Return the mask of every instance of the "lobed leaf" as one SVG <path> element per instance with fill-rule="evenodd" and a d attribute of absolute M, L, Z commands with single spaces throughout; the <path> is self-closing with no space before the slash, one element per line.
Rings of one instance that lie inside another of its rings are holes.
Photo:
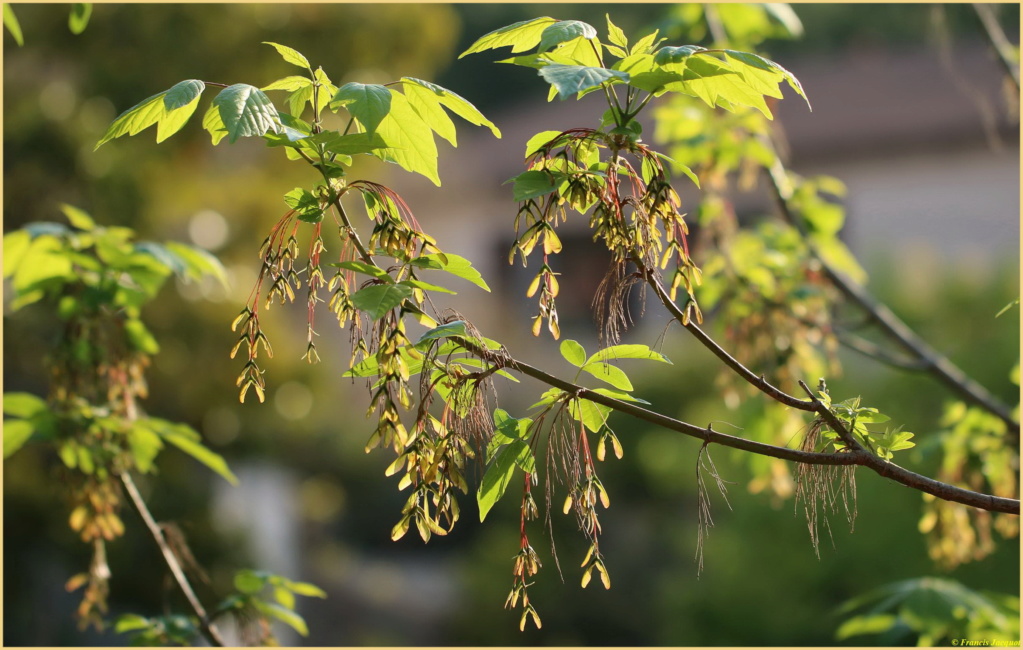
<path fill-rule="evenodd" d="M 211 134 L 212 143 L 215 147 L 228 133 L 220 114 L 218 107 L 213 103 L 207 110 L 202 123 L 203 128 Z"/>
<path fill-rule="evenodd" d="M 758 88 L 773 85 L 776 94 L 761 91 L 775 97 L 781 97 L 781 93 L 777 91 L 778 82 L 783 79 L 804 99 L 810 108 L 810 103 L 801 84 L 792 73 L 776 63 L 753 53 L 725 50 L 726 57 L 732 61 L 739 64 L 738 71 L 751 85 Z"/>
<path fill-rule="evenodd" d="M 438 153 L 431 128 L 403 95 L 390 89 L 390 111 L 382 119 L 376 130 L 389 147 L 375 151 L 377 156 L 384 160 L 395 163 L 408 171 L 426 176 L 436 185 L 441 185 L 438 173 Z"/>
<path fill-rule="evenodd" d="M 472 104 L 457 94 L 436 84 L 411 77 L 402 77 L 406 97 L 423 118 L 427 119 L 420 109 L 427 112 L 445 128 L 450 125 L 449 139 L 431 119 L 427 121 L 436 132 L 454 145 L 456 145 L 454 126 L 444 111 L 436 112 L 440 105 L 475 126 L 485 126 L 491 130 L 495 137 L 501 138 L 501 131 Z"/>
<path fill-rule="evenodd" d="M 537 45 L 540 41 L 544 30 L 550 25 L 557 22 L 555 18 L 545 17 L 541 17 L 515 23 L 490 32 L 481 37 L 459 56 L 459 59 L 469 54 L 510 45 L 512 53 L 527 51 Z"/>
<path fill-rule="evenodd" d="M 199 80 L 191 79 L 180 82 L 169 89 L 150 97 L 124 112 L 117 117 L 97 144 L 96 149 L 106 142 L 123 135 L 134 135 L 155 124 L 158 124 L 157 142 L 161 142 L 178 131 L 194 112 L 199 97 L 205 88 L 205 83 Z"/>

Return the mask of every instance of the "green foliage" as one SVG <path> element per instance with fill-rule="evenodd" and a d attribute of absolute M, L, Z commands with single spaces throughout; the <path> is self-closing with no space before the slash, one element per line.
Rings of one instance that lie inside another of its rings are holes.
<path fill-rule="evenodd" d="M 225 137 L 232 143 L 240 137 L 265 137 L 268 146 L 284 146 L 290 159 L 303 159 L 316 166 L 328 179 L 344 175 L 344 167 L 351 164 L 350 155 L 368 154 L 396 164 L 411 172 L 422 174 L 440 186 L 437 164 L 438 153 L 433 135 L 438 134 L 455 146 L 456 138 L 454 126 L 445 109 L 475 125 L 488 127 L 499 138 L 501 132 L 470 103 L 455 93 L 433 83 L 405 76 L 398 83 L 405 93 L 384 85 L 349 82 L 338 88 L 320 68 L 313 70 L 307 58 L 295 49 L 278 43 L 264 42 L 276 49 L 285 61 L 308 71 L 309 77 L 291 76 L 274 81 L 261 89 L 242 83 L 224 87 L 214 99 L 203 120 L 203 127 L 210 132 L 214 146 Z M 187 80 L 132 107 L 119 116 L 96 146 L 123 135 L 134 135 L 154 124 L 158 125 L 157 142 L 162 141 L 182 128 L 193 113 L 205 84 L 197 80 Z M 321 111 L 347 111 L 351 120 L 343 132 L 324 132 L 320 125 Z M 289 113 L 280 113 L 264 91 L 287 90 Z M 302 122 L 300 118 L 307 103 L 313 110 L 313 124 Z M 359 133 L 348 134 L 353 126 Z"/>
<path fill-rule="evenodd" d="M 114 631 L 119 634 L 134 633 L 130 645 L 137 646 L 190 646 L 194 644 L 200 635 L 199 628 L 194 618 L 181 615 L 172 615 L 152 617 L 145 617 L 135 614 L 122 614 L 115 623 Z"/>
<path fill-rule="evenodd" d="M 92 13 L 92 3 L 73 3 L 68 24 L 71 32 L 77 35 L 82 33 L 86 28 Z"/>
<path fill-rule="evenodd" d="M 117 513 L 120 503 L 119 476 L 134 470 L 149 474 L 165 442 L 172 443 L 233 483 L 237 481 L 221 456 L 206 448 L 192 428 L 152 417 L 139 417 L 138 401 L 148 394 L 143 371 L 160 346 L 141 319 L 141 308 L 154 298 L 169 276 L 200 279 L 208 275 L 224 279 L 224 271 L 215 257 L 191 247 L 172 243 L 135 242 L 131 229 L 99 226 L 91 216 L 77 207 L 62 205 L 62 210 L 72 226 L 45 221 L 4 234 L 4 280 L 10 280 L 12 313 L 35 302 L 44 302 L 63 327 L 62 336 L 46 360 L 51 386 L 46 399 L 25 393 L 4 394 L 4 456 L 6 460 L 30 442 L 48 446 L 64 465 L 63 481 L 71 507 L 68 525 L 84 542 L 93 543 L 94 557 L 89 572 L 76 575 L 67 584 L 68 591 L 86 587 L 78 612 L 80 624 L 102 627 L 110 574 L 105 562 L 103 544 L 123 535 L 124 525 Z M 177 626 L 178 619 L 147 621 L 143 640 L 178 642 L 187 631 Z M 141 625 L 137 619 L 124 625 Z"/>
<path fill-rule="evenodd" d="M 235 84 L 224 89 L 215 97 L 212 104 L 219 110 L 220 118 L 226 129 L 229 142 L 233 143 L 240 137 L 261 136 L 268 133 L 278 133 L 281 129 L 279 116 L 270 99 L 259 89 L 247 84 Z"/>
<path fill-rule="evenodd" d="M 194 112 L 199 98 L 206 85 L 201 81 L 192 79 L 180 82 L 169 89 L 144 100 L 117 117 L 97 144 L 96 149 L 112 139 L 125 135 L 134 135 L 155 124 L 158 128 L 157 135 L 157 142 L 161 142 L 181 129 Z"/>
<path fill-rule="evenodd" d="M 72 3 L 71 9 L 68 19 L 68 28 L 75 35 L 81 34 L 86 28 L 92 13 L 92 3 Z M 5 27 L 20 48 L 24 44 L 24 38 L 19 21 L 10 3 L 3 3 L 3 22 Z"/>
<path fill-rule="evenodd" d="M 564 514 L 572 513 L 588 545 L 580 567 L 582 588 L 596 577 L 610 589 L 610 575 L 602 554 L 600 509 L 611 502 L 597 470 L 609 444 L 619 459 L 624 448 L 608 422 L 613 408 L 593 400 L 646 403 L 631 395 L 636 386 L 617 362 L 625 358 L 671 363 L 646 345 L 618 345 L 622 331 L 630 324 L 626 305 L 632 285 L 648 283 L 675 319 L 690 329 L 703 318 L 697 299 L 720 312 L 739 356 L 788 381 L 822 373 L 832 336 L 831 316 L 836 294 L 820 273 L 821 258 L 853 276 L 859 268 L 838 237 L 844 222 L 840 184 L 830 179 L 802 179 L 785 173 L 768 139 L 773 100 L 782 97 L 781 83 L 807 98 L 793 74 L 759 54 L 720 47 L 666 45 L 658 30 L 631 41 L 607 16 L 606 44 L 589 23 L 544 17 L 520 22 L 485 34 L 461 55 L 509 46 L 514 56 L 501 62 L 531 68 L 550 86 L 548 99 L 602 93 L 606 107 L 596 126 L 541 131 L 525 143 L 526 170 L 511 179 L 517 237 L 508 260 L 543 255 L 527 294 L 540 302 L 531 330 L 537 336 L 544 324 L 556 340 L 562 335 L 555 302 L 561 287 L 551 258 L 564 248 L 557 230 L 571 211 L 587 216 L 594 240 L 606 246 L 612 261 L 595 301 L 602 349 L 591 355 L 574 339 L 561 342 L 561 355 L 576 371 L 571 384 L 514 360 L 504 346 L 483 336 L 464 316 L 435 308 L 435 295 L 454 291 L 424 279 L 425 271 L 442 271 L 489 291 L 487 283 L 465 258 L 441 251 L 398 193 L 374 181 L 350 179 L 354 156 L 371 155 L 439 183 L 437 135 L 455 146 L 458 134 L 449 112 L 500 137 L 500 131 L 467 100 L 435 84 L 408 76 L 389 83 L 334 83 L 292 47 L 267 41 L 284 59 L 309 75 L 283 77 L 259 89 L 246 83 L 228 86 L 217 95 L 202 122 L 214 141 L 256 136 L 313 171 L 315 180 L 284 195 L 287 211 L 271 228 L 259 250 L 261 266 L 255 288 L 232 328 L 240 332 L 231 357 L 245 349 L 246 361 L 237 381 L 242 402 L 250 389 L 264 401 L 265 380 L 258 353 L 273 354 L 259 318 L 271 305 L 306 300 L 307 361 L 317 362 L 315 319 L 320 302 L 352 336 L 352 352 L 346 377 L 366 377 L 375 426 L 364 448 L 389 447 L 396 455 L 384 471 L 407 496 L 390 538 L 398 541 L 414 528 L 424 543 L 451 532 L 461 516 L 459 494 L 474 492 L 481 522 L 521 477 L 520 543 L 506 607 L 522 607 L 520 629 L 541 620 L 526 591 L 542 565 L 528 538 L 527 524 L 540 516 L 531 491 L 543 473 L 547 504 L 564 485 Z M 156 125 L 158 142 L 182 128 L 208 83 L 191 79 L 150 98 L 118 117 L 99 143 Z M 782 199 L 794 215 L 787 224 L 769 223 L 742 230 L 722 196 L 728 179 L 738 170 L 748 178 L 764 167 L 778 173 Z M 236 593 L 220 608 L 278 619 L 306 635 L 305 623 L 293 610 L 295 589 L 269 573 L 241 572 L 235 579 Z M 889 418 L 855 398 L 834 404 L 823 386 L 819 397 L 856 441 L 887 461 L 914 444 L 914 434 L 879 426 Z M 177 445 L 231 481 L 227 467 L 201 450 L 192 430 L 164 427 L 150 418 L 133 428 L 128 437 L 138 468 L 150 468 L 164 441 Z M 707 9 L 701 15 L 750 41 L 781 26 L 792 33 L 798 24 L 778 9 Z M 834 508 L 836 495 L 828 481 L 840 475 L 843 500 L 855 512 L 853 470 L 827 475 L 800 464 L 796 496 L 810 499 L 806 513 L 815 545 L 818 499 Z M 520 420 L 491 405 L 494 378 L 527 374 L 551 386 Z M 659 112 L 657 133 L 671 137 L 672 158 L 643 142 L 642 111 L 665 94 L 667 107 L 684 107 L 672 119 Z M 835 453 L 854 445 L 818 418 L 810 426 L 802 452 Z M 724 484 L 707 455 L 707 442 L 698 458 L 700 548 L 711 521 L 702 471 Z M 705 191 L 705 201 L 690 218 L 668 172 L 681 172 Z M 802 422 L 797 414 L 777 409 L 754 426 L 788 438 Z M 80 445 L 64 444 L 59 452 L 67 467 L 95 467 L 94 453 Z M 23 290 L 70 275 L 67 265 L 48 264 L 41 277 L 12 275 Z M 687 220 L 697 219 L 717 248 L 692 252 Z M 140 324 L 125 331 L 138 352 L 155 353 L 156 341 Z M 144 249 L 168 270 L 178 255 L 169 247 Z M 356 225 L 348 214 L 352 202 L 365 209 L 369 224 Z M 32 240 L 11 240 L 11 256 L 27 255 Z M 288 112 L 279 111 L 264 92 L 284 92 Z M 344 128 L 325 129 L 325 112 L 337 113 Z M 477 485 L 467 466 L 473 459 L 483 469 Z M 877 629 L 891 620 L 875 618 L 859 629 Z M 414 321 L 427 329 L 416 341 L 409 327 Z M 739 364 L 715 349 L 733 375 Z M 337 227 L 337 240 L 326 240 L 323 225 Z M 258 596 L 272 587 L 276 603 Z M 597 380 L 602 387 L 589 389 L 580 380 Z M 54 257 L 51 246 L 32 254 Z"/>
<path fill-rule="evenodd" d="M 762 96 L 782 97 L 777 85 L 783 80 L 805 99 L 805 94 L 797 79 L 781 66 L 755 54 L 730 50 L 710 50 L 695 45 L 660 47 L 656 32 L 642 39 L 627 52 L 622 46 L 628 42 L 623 32 L 608 19 L 610 45 L 601 43 L 594 27 L 580 21 L 556 21 L 548 17 L 511 25 L 481 37 L 460 56 L 511 45 L 513 54 L 536 48 L 536 54 L 509 59 L 504 62 L 536 68 L 563 100 L 575 94 L 581 97 L 591 91 L 621 83 L 656 95 L 673 92 L 699 97 L 712 107 L 717 106 L 732 111 L 741 106 L 755 107 L 770 119 L 771 114 Z M 602 55 L 603 50 L 618 59 L 615 63 L 605 67 Z M 627 106 L 625 114 L 632 117 Z"/>
<path fill-rule="evenodd" d="M 308 627 L 304 619 L 295 610 L 295 595 L 310 597 L 326 598 L 326 592 L 311 583 L 293 581 L 270 572 L 245 569 L 236 573 L 234 579 L 235 593 L 227 597 L 217 608 L 218 614 L 232 613 L 241 620 L 254 616 L 260 619 L 281 621 L 303 636 L 308 636 Z M 260 641 L 264 645 L 273 644 L 273 635 L 266 628 Z M 273 595 L 273 603 L 264 594 L 268 592 Z"/>
<path fill-rule="evenodd" d="M 1018 596 L 978 593 L 953 580 L 931 577 L 926 577 L 886 585 L 846 602 L 841 610 L 844 615 L 859 610 L 863 612 L 846 620 L 836 632 L 836 640 L 843 641 L 854 637 L 875 636 L 880 644 L 901 645 L 915 637 L 916 644 L 921 647 L 960 643 L 964 640 L 998 640 L 991 645 L 1011 644 L 1019 634 L 1020 606 Z"/>
<path fill-rule="evenodd" d="M 5 27 L 14 39 L 19 47 L 24 45 L 24 39 L 21 27 L 16 15 L 10 3 L 3 3 L 3 22 Z"/>
<path fill-rule="evenodd" d="M 534 456 L 526 440 L 529 436 L 532 420 L 528 418 L 518 419 L 511 418 L 505 411 L 497 408 L 494 412 L 494 431 L 487 449 L 487 469 L 482 478 L 477 495 L 481 523 L 485 518 L 487 513 L 504 494 L 517 467 L 528 475 L 536 472 Z"/>
<path fill-rule="evenodd" d="M 946 404 L 941 420 L 936 445 L 940 447 L 942 455 L 938 478 L 944 482 L 981 486 L 994 495 L 1013 497 L 1018 493 L 1018 453 L 1003 421 L 985 410 L 957 401 Z M 1001 514 L 993 515 L 933 498 L 925 498 L 923 513 L 919 523 L 919 531 L 926 535 L 929 556 L 942 568 L 951 569 L 961 564 L 982 559 L 995 550 L 995 532 L 1007 539 L 1019 536 L 1019 521 L 1017 517 Z"/>

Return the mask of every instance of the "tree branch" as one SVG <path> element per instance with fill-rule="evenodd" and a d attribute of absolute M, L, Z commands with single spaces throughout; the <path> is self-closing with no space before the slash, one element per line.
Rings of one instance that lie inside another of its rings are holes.
<path fill-rule="evenodd" d="M 857 464 L 869 468 L 881 476 L 922 492 L 927 493 L 947 501 L 955 502 L 989 511 L 1020 515 L 1020 504 L 1019 500 L 980 493 L 941 482 L 898 466 L 862 448 L 853 438 L 846 427 L 838 419 L 812 392 L 804 383 L 800 382 L 801 387 L 808 393 L 818 412 L 828 425 L 845 441 L 855 446 L 855 450 L 849 454 L 857 457 Z"/>
<path fill-rule="evenodd" d="M 652 287 L 659 300 L 674 318 L 688 330 L 706 347 L 742 378 L 772 399 L 790 407 L 809 412 L 815 411 L 812 403 L 788 394 L 768 382 L 763 375 L 758 376 L 733 357 L 695 324 L 685 316 L 684 312 L 673 302 L 655 274 L 651 272 L 637 256 L 632 260 L 638 267 L 648 285 Z"/>
<path fill-rule="evenodd" d="M 835 453 L 810 452 L 757 442 L 715 431 L 709 425 L 703 428 L 678 420 L 629 402 L 609 397 L 562 379 L 504 354 L 500 355 L 486 349 L 469 338 L 455 337 L 466 350 L 479 358 L 517 371 L 548 385 L 645 421 L 707 442 L 779 459 L 809 464 L 830 465 L 862 465 L 891 480 L 949 501 L 997 512 L 1019 515 L 1019 501 L 980 493 L 945 484 L 902 468 L 883 460 L 859 446 L 830 410 L 811 394 L 809 400 L 802 400 L 786 393 L 750 371 L 695 325 L 684 318 L 684 314 L 672 300 L 654 274 L 647 269 L 641 260 L 635 259 L 635 263 L 668 311 L 721 360 L 744 379 L 776 401 L 799 410 L 819 413 L 851 447 L 852 451 Z M 368 252 L 361 245 L 358 252 L 366 263 L 377 266 Z"/>
<path fill-rule="evenodd" d="M 810 396 L 809 406 L 811 410 L 818 413 L 851 447 L 851 451 L 835 453 L 809 452 L 752 441 L 712 430 L 710 426 L 702 428 L 644 408 L 636 404 L 606 396 L 562 379 L 510 357 L 497 360 L 506 368 L 510 368 L 544 383 L 595 403 L 600 404 L 658 426 L 681 433 L 707 442 L 779 459 L 815 465 L 858 465 L 866 467 L 885 478 L 945 500 L 991 511 L 1020 515 L 1020 500 L 984 494 L 946 484 L 895 465 L 862 448 L 852 437 L 836 416 L 803 385 Z M 494 355 L 471 340 L 459 337 L 459 343 L 471 353 L 485 360 L 494 361 Z"/>
<path fill-rule="evenodd" d="M 192 588 L 175 554 L 168 544 L 159 525 L 154 519 L 128 471 L 120 473 L 120 479 L 134 508 L 141 517 L 161 552 L 167 565 L 192 609 L 198 617 L 203 634 L 212 645 L 222 647 L 227 645 L 224 641 L 217 627 L 211 620 Z"/>
<path fill-rule="evenodd" d="M 898 343 L 920 361 L 920 369 L 934 376 L 961 398 L 994 414 L 1005 422 L 1012 436 L 1018 444 L 1020 425 L 1011 415 L 1011 411 L 985 388 L 971 378 L 947 358 L 939 353 L 925 342 L 887 307 L 873 298 L 864 288 L 855 283 L 829 264 L 809 238 L 801 222 L 788 203 L 790 195 L 784 169 L 779 162 L 771 168 L 766 168 L 776 202 L 784 218 L 799 232 L 812 255 L 820 262 L 822 270 L 834 286 L 855 304 L 859 306 L 884 333 Z"/>
<path fill-rule="evenodd" d="M 999 24 L 991 6 L 987 4 L 973 3 L 973 7 L 983 27 L 990 46 L 994 52 L 1009 78 L 1014 82 L 1017 93 L 1020 89 L 1019 64 L 1014 59 L 1013 47 Z"/>
<path fill-rule="evenodd" d="M 875 343 L 847 331 L 837 331 L 839 343 L 863 355 L 890 366 L 906 370 L 919 371 L 927 369 L 925 363 L 919 360 L 904 359 L 888 353 Z"/>

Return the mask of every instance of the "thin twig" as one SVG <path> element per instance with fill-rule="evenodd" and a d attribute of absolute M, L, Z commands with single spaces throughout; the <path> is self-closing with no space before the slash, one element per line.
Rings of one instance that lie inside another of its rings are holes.
<path fill-rule="evenodd" d="M 884 333 L 898 343 L 920 361 L 923 370 L 937 378 L 961 398 L 994 414 L 1005 422 L 1013 438 L 1018 444 L 1020 424 L 1012 416 L 1010 409 L 948 359 L 924 341 L 886 306 L 875 299 L 862 287 L 851 280 L 828 263 L 807 235 L 803 225 L 789 204 L 790 192 L 783 167 L 780 163 L 766 169 L 777 204 L 783 216 L 802 236 L 811 254 L 820 262 L 822 270 L 834 286 L 840 290 L 846 297 L 861 308 Z"/>
<path fill-rule="evenodd" d="M 140 516 L 149 530 L 176 582 L 198 618 L 204 635 L 212 645 L 222 647 L 226 645 L 217 627 L 211 620 L 192 588 L 175 554 L 168 544 L 160 527 L 153 517 L 137 488 L 129 472 L 120 473 L 120 478 L 133 506 Z"/>
<path fill-rule="evenodd" d="M 863 355 L 885 364 L 905 370 L 919 371 L 928 369 L 926 363 L 918 359 L 914 360 L 899 357 L 889 353 L 873 342 L 847 331 L 837 331 L 838 339 L 841 344 Z"/>
<path fill-rule="evenodd" d="M 1003 30 L 999 24 L 992 8 L 989 4 L 973 3 L 973 7 L 984 29 L 991 47 L 1005 71 L 1015 85 L 1017 93 L 1020 89 L 1019 64 L 1015 59 L 1014 48 L 1007 38 Z"/>
<path fill-rule="evenodd" d="M 742 378 L 772 399 L 790 407 L 809 412 L 815 411 L 813 404 L 784 392 L 767 381 L 765 377 L 757 375 L 732 356 L 693 322 L 685 316 L 684 312 L 674 303 L 656 275 L 648 270 L 640 258 L 636 257 L 633 260 L 663 306 L 688 330 L 706 347 Z"/>

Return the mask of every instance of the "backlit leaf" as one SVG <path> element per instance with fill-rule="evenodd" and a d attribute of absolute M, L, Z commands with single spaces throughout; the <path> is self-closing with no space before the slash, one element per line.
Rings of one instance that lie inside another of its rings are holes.
<path fill-rule="evenodd" d="M 301 76 L 289 76 L 278 80 L 262 88 L 263 91 L 280 90 L 289 91 L 293 92 L 303 88 L 307 88 L 312 86 L 312 80 L 307 77 Z"/>
<path fill-rule="evenodd" d="M 212 143 L 215 147 L 228 133 L 228 132 L 221 117 L 220 112 L 217 106 L 214 104 L 207 109 L 202 124 L 203 128 L 211 134 Z"/>
<path fill-rule="evenodd" d="M 587 359 L 585 366 L 594 363 L 602 363 L 610 360 L 623 359 L 641 359 L 652 360 L 667 363 L 671 363 L 666 356 L 649 348 L 648 346 L 640 344 L 622 344 L 608 347 L 594 354 Z"/>
<path fill-rule="evenodd" d="M 32 240 L 22 255 L 19 265 L 13 275 L 13 287 L 16 292 L 27 292 L 43 283 L 54 280 L 69 280 L 75 277 L 71 261 L 65 251 L 63 243 L 55 237 L 47 235 L 41 235 Z"/>
<path fill-rule="evenodd" d="M 262 42 L 275 48 L 285 61 L 294 65 L 308 69 L 312 68 L 306 57 L 296 50 L 287 46 L 272 42 Z"/>
<path fill-rule="evenodd" d="M 341 135 L 336 133 L 323 133 L 329 137 L 323 139 L 322 143 L 328 152 L 343 155 L 368 154 L 387 147 L 388 145 L 378 133 L 354 133 Z"/>
<path fill-rule="evenodd" d="M 146 426 L 137 426 L 133 425 L 126 432 L 126 437 L 138 470 L 143 473 L 147 473 L 151 470 L 154 460 L 164 446 L 162 440 L 156 433 Z"/>
<path fill-rule="evenodd" d="M 726 50 L 726 56 L 730 59 L 741 64 L 737 70 L 750 84 L 764 94 L 775 97 L 781 97 L 781 93 L 777 91 L 777 83 L 783 78 L 810 106 L 809 101 L 798 79 L 787 70 L 776 63 L 758 55 L 751 53 Z M 773 86 L 777 95 L 760 89 Z"/>
<path fill-rule="evenodd" d="M 533 136 L 527 141 L 525 153 L 525 158 L 529 158 L 533 154 L 540 150 L 562 133 L 561 131 L 548 130 L 539 133 Z"/>
<path fill-rule="evenodd" d="M 611 44 L 623 48 L 628 48 L 628 40 L 623 30 L 613 23 L 609 14 L 606 14 L 606 18 L 608 29 L 608 39 Z"/>
<path fill-rule="evenodd" d="M 464 279 L 489 292 L 490 288 L 483 279 L 481 274 L 474 268 L 469 260 L 461 256 L 449 253 L 436 253 L 413 259 L 411 263 L 415 266 L 422 268 L 440 270 Z"/>
<path fill-rule="evenodd" d="M 386 271 L 377 266 L 356 260 L 334 263 L 330 265 L 362 273 L 389 282 L 393 283 L 394 281 Z"/>
<path fill-rule="evenodd" d="M 87 27 L 93 8 L 92 3 L 72 3 L 72 7 L 69 16 L 68 24 L 71 32 L 77 35 L 82 33 Z"/>
<path fill-rule="evenodd" d="M 211 469 L 233 485 L 237 485 L 238 481 L 236 476 L 232 473 L 223 457 L 202 445 L 200 435 L 187 425 L 173 423 L 156 418 L 148 418 L 136 421 L 136 426 L 146 426 L 156 433 L 165 441 L 170 443 Z"/>
<path fill-rule="evenodd" d="M 9 2 L 3 2 L 3 21 L 4 25 L 14 39 L 19 47 L 24 45 L 23 33 L 19 22 Z"/>
<path fill-rule="evenodd" d="M 285 584 L 286 587 L 296 594 L 308 597 L 326 598 L 327 596 L 326 592 L 316 585 L 306 582 L 292 581 L 288 580 Z"/>
<path fill-rule="evenodd" d="M 498 451 L 489 465 L 483 477 L 477 496 L 481 523 L 489 511 L 504 494 L 510 482 L 518 463 L 527 463 L 526 458 L 532 461 L 532 453 L 528 445 L 520 440 L 515 440 L 502 448 Z"/>
<path fill-rule="evenodd" d="M 585 363 L 586 355 L 585 350 L 582 345 L 575 341 L 570 339 L 566 339 L 560 345 L 560 351 L 562 355 L 568 362 L 577 367 L 582 367 Z"/>
<path fill-rule="evenodd" d="M 154 124 L 160 124 L 157 139 L 161 141 L 178 130 L 195 110 L 195 103 L 205 87 L 204 82 L 197 80 L 185 80 L 164 91 L 144 100 L 117 117 L 97 144 L 97 149 L 107 141 L 125 135 L 134 135 Z"/>
<path fill-rule="evenodd" d="M 25 230 L 21 229 L 4 234 L 3 239 L 3 278 L 11 277 L 19 266 L 23 257 L 28 249 L 32 240 L 31 234 Z"/>
<path fill-rule="evenodd" d="M 684 77 L 685 81 L 681 83 L 683 91 L 701 98 L 710 106 L 718 106 L 733 111 L 735 105 L 754 107 L 759 110 L 769 119 L 773 119 L 773 115 L 767 106 L 762 93 L 756 91 L 738 73 L 719 61 L 703 57 L 690 57 L 686 62 Z M 673 83 L 670 87 L 675 88 Z"/>
<path fill-rule="evenodd" d="M 3 457 L 6 459 L 18 451 L 30 438 L 35 430 L 33 424 L 27 420 L 3 420 Z"/>
<path fill-rule="evenodd" d="M 59 207 L 72 226 L 80 230 L 88 231 L 95 228 L 95 223 L 89 214 L 79 208 L 64 203 L 60 203 Z"/>
<path fill-rule="evenodd" d="M 633 387 L 627 375 L 619 367 L 604 363 L 594 363 L 583 366 L 582 370 L 603 381 L 621 390 L 628 391 L 632 391 Z"/>
<path fill-rule="evenodd" d="M 183 275 L 187 279 L 200 280 L 206 276 L 214 277 L 225 289 L 229 286 L 226 270 L 218 258 L 202 248 L 168 240 L 164 245 L 167 250 L 181 260 L 185 268 Z"/>
<path fill-rule="evenodd" d="M 443 118 L 437 117 L 434 109 L 439 105 L 444 107 L 475 126 L 485 126 L 491 130 L 495 137 L 501 138 L 501 131 L 478 110 L 475 106 L 457 94 L 436 84 L 411 77 L 403 77 L 405 95 L 413 106 L 436 132 L 454 145 L 456 144 L 453 125 L 447 115 L 442 112 Z M 450 124 L 450 138 L 446 136 L 434 121 L 421 112 L 420 108 L 436 118 L 443 128 Z"/>
<path fill-rule="evenodd" d="M 47 410 L 47 406 L 45 400 L 37 396 L 30 393 L 18 392 L 3 393 L 3 414 L 25 419 L 29 418 L 38 413 Z"/>
<path fill-rule="evenodd" d="M 388 312 L 399 305 L 412 295 L 413 289 L 407 285 L 399 284 L 389 284 L 385 285 L 372 285 L 359 290 L 350 297 L 356 308 L 367 313 L 374 320 L 380 319 Z"/>
<path fill-rule="evenodd" d="M 469 54 L 510 45 L 512 53 L 527 51 L 538 44 L 545 29 L 550 25 L 557 22 L 554 18 L 546 17 L 541 17 L 519 22 L 495 30 L 481 37 L 459 56 L 459 59 Z"/>
<path fill-rule="evenodd" d="M 438 173 L 438 153 L 431 128 L 416 111 L 402 94 L 391 90 L 390 110 L 380 123 L 376 130 L 389 147 L 373 152 L 379 157 L 390 162 L 394 162 L 408 171 L 424 175 L 436 185 L 441 185 Z"/>

